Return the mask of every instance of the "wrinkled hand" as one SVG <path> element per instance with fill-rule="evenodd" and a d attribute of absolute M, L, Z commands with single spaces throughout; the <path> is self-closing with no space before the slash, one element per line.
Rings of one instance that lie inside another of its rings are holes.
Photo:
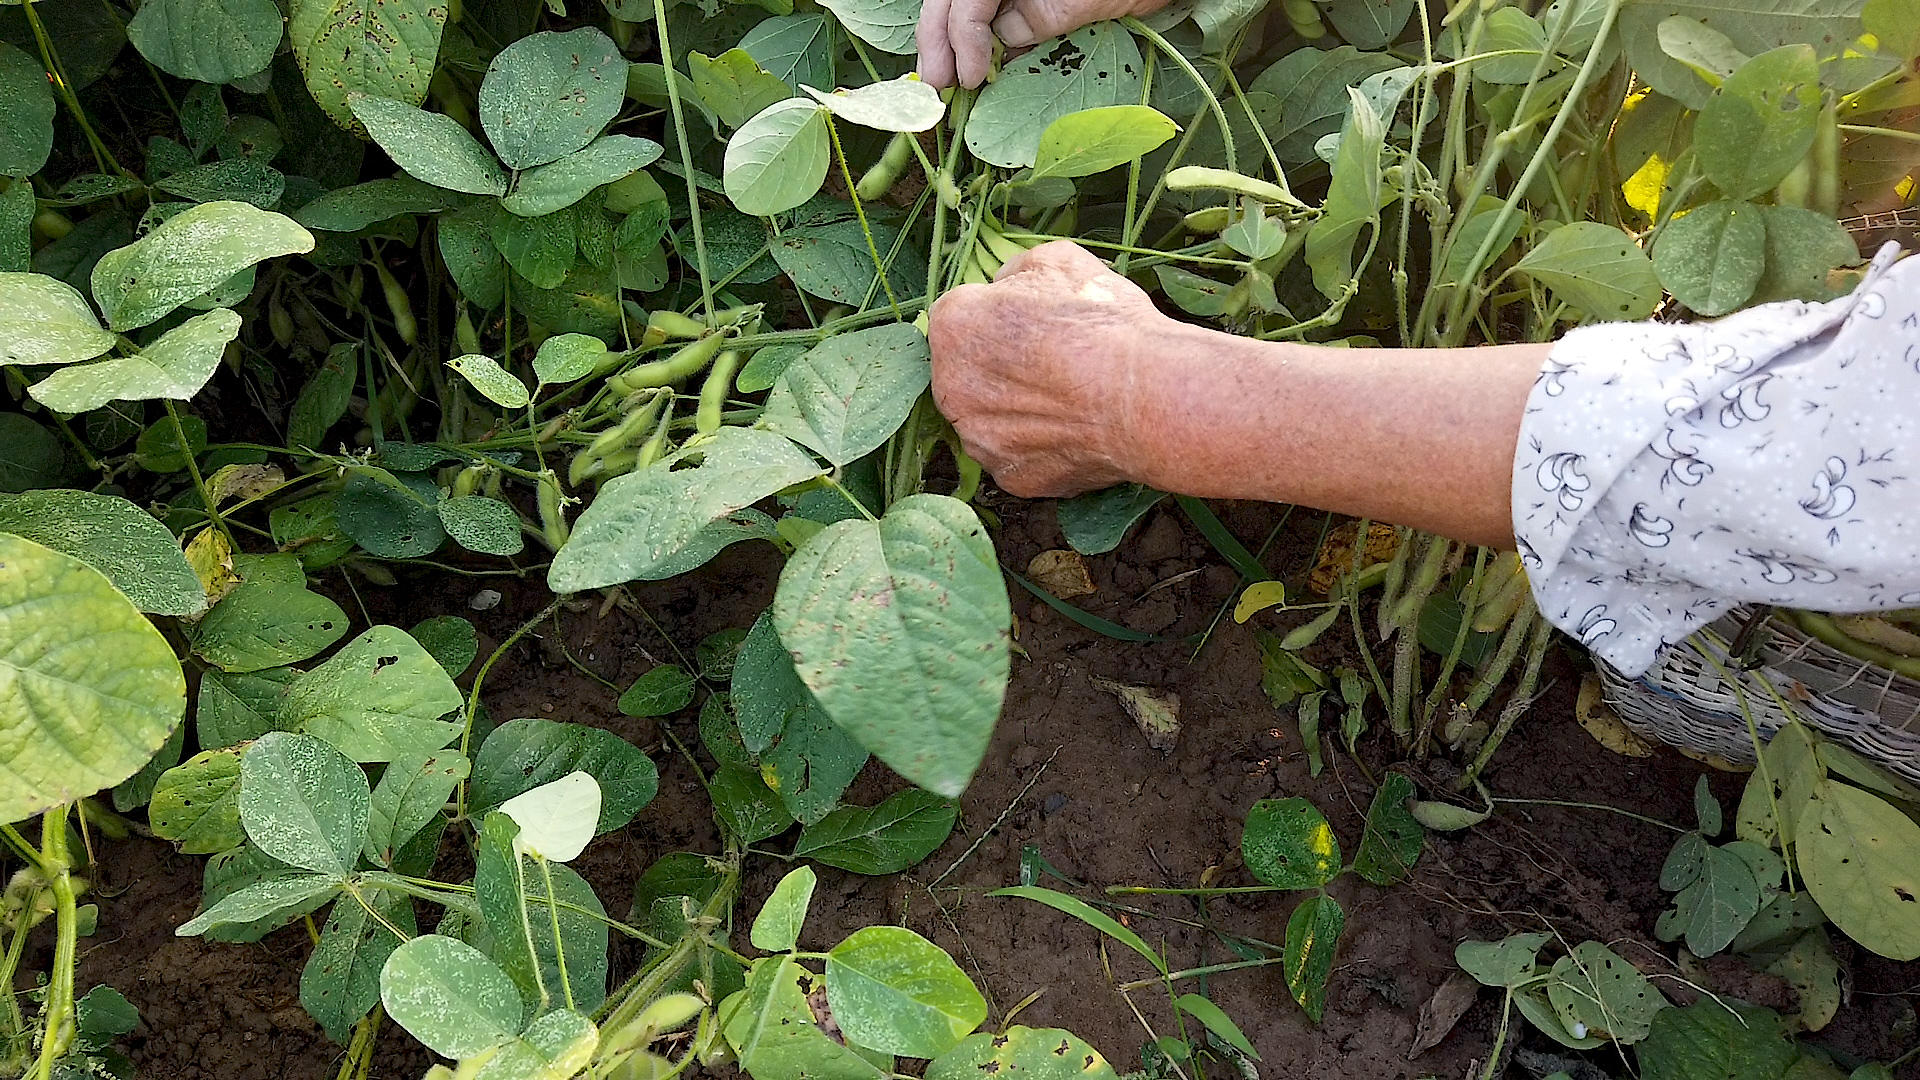
<path fill-rule="evenodd" d="M 1165 6 L 1170 0 L 1004 0 L 925 0 L 916 34 L 921 79 L 939 89 L 958 82 L 968 88 L 980 86 L 988 74 L 995 36 L 1009 48 L 1021 49 L 1099 21 L 1150 14 Z"/>
<path fill-rule="evenodd" d="M 1158 312 L 1142 290 L 1079 246 L 1061 240 L 1046 244 L 1006 262 L 992 284 L 966 285 L 948 292 L 932 307 L 929 326 L 935 402 L 954 425 L 968 453 L 988 469 L 1002 489 L 1021 497 L 1065 497 L 1138 477 L 1143 421 L 1138 386 L 1150 348 L 1164 343 L 1175 322 Z"/>

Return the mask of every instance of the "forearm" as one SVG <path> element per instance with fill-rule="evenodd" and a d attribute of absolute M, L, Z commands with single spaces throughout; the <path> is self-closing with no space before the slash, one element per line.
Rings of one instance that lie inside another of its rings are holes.
<path fill-rule="evenodd" d="M 1164 490 L 1204 497 L 1285 502 L 1401 524 L 1476 543 L 1511 547 L 1511 474 L 1518 433 L 1529 392 L 1551 346 L 1528 344 L 1443 350 L 1351 349 L 1263 342 L 1184 325 L 1158 342 L 1144 342 L 1129 367 L 1134 381 L 1131 454 L 1138 480 Z"/>

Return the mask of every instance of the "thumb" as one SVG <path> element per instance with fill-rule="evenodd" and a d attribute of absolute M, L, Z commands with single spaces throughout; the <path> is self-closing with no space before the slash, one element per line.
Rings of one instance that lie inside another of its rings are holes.
<path fill-rule="evenodd" d="M 1027 48 L 1049 38 L 1068 34 L 1099 18 L 1099 13 L 1089 10 L 1092 5 L 1054 0 L 1013 0 L 994 21 L 993 30 L 997 37 L 1010 48 Z"/>

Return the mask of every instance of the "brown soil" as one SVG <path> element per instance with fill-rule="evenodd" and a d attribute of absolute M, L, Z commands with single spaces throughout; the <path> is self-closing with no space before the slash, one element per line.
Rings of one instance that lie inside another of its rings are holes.
<path fill-rule="evenodd" d="M 1324 809 L 1350 851 L 1372 788 L 1359 762 L 1333 753 L 1323 776 L 1310 780 L 1293 721 L 1264 700 L 1252 634 L 1223 618 L 1196 659 L 1190 646 L 1125 644 L 1090 633 L 1015 591 L 1021 648 L 1003 717 L 951 841 L 924 864 L 899 878 L 865 878 L 824 868 L 802 947 L 824 948 L 863 924 L 902 921 L 955 953 L 988 995 L 994 1024 L 1032 994 L 1018 1022 L 1072 1028 L 1128 1071 L 1150 1035 L 1174 1030 L 1166 995 L 1114 989 L 1149 970 L 1131 952 L 1107 950 L 1093 930 L 1038 905 L 983 895 L 1018 880 L 1022 845 L 1033 845 L 1061 872 L 1091 885 L 1193 886 L 1209 866 L 1224 866 L 1227 884 L 1247 881 L 1235 863 L 1241 817 L 1257 798 L 1300 794 Z M 1387 890 L 1342 878 L 1331 889 L 1349 916 L 1321 1025 L 1308 1024 L 1273 966 L 1194 981 L 1251 1035 L 1266 1078 L 1463 1077 L 1492 1047 L 1499 1002 L 1487 993 L 1437 1048 L 1407 1060 L 1419 1008 L 1450 973 L 1455 942 L 1547 928 L 1569 941 L 1602 939 L 1650 972 L 1671 970 L 1650 930 L 1665 900 L 1654 879 L 1674 834 L 1616 814 L 1550 807 L 1506 807 L 1491 824 L 1432 839 L 1411 881 Z M 172 935 L 197 907 L 201 859 L 175 855 L 163 843 L 134 841 L 111 849 L 102 877 L 100 935 L 84 943 L 80 985 L 112 983 L 142 1009 L 143 1023 L 128 1042 L 140 1076 L 180 1080 L 316 1080 L 336 1073 L 342 1049 L 326 1041 L 297 1005 L 306 929 L 292 926 L 256 946 L 218 945 Z M 634 591 L 653 622 L 584 604 L 525 641 L 489 679 L 483 700 L 497 719 L 534 715 L 604 725 L 652 750 L 663 774 L 660 795 L 631 826 L 595 844 L 577 864 L 614 914 L 625 911 L 635 877 L 655 858 L 675 850 L 717 850 L 718 838 L 697 780 L 651 721 L 620 717 L 611 690 L 719 628 L 744 627 L 769 602 L 773 584 L 765 551 L 734 549 L 699 574 Z M 1675 753 L 1637 761 L 1603 751 L 1571 719 L 1577 661 L 1561 654 L 1550 665 L 1545 696 L 1498 755 L 1492 781 L 1498 795 L 1610 804 L 1687 825 L 1698 767 Z M 1237 580 L 1177 515 L 1161 512 L 1116 554 L 1088 560 L 1099 592 L 1080 601 L 1090 611 L 1150 633 L 1187 635 L 1213 624 Z M 482 655 L 548 601 L 542 588 L 509 579 L 440 576 L 361 596 L 372 619 L 406 624 L 443 611 L 470 615 L 482 629 Z M 1887 1059 L 1912 1043 L 1910 996 L 1920 968 L 1851 955 L 1853 999 L 1821 1039 L 1850 1054 Z M 1170 754 L 1150 749 L 1095 676 L 1177 692 L 1185 728 Z M 1020 568 L 1038 551 L 1062 546 L 1049 505 L 999 501 L 1006 563 Z M 1183 968 L 1235 959 L 1206 931 L 1142 914 L 1127 920 Z M 1206 911 L 1223 928 L 1279 941 L 1293 896 L 1214 899 Z M 382 1080 L 413 1080 L 430 1058 L 389 1024 L 373 1075 Z M 1267 559 L 1273 570 L 1298 575 L 1321 523 L 1296 521 Z M 1264 507 L 1236 507 L 1226 520 L 1241 538 L 1264 537 L 1275 517 Z M 749 912 L 785 869 L 774 859 L 753 860 L 745 882 Z M 874 765 L 849 794 L 854 802 L 876 802 L 901 781 Z M 1767 1002 L 1780 987 L 1721 969 L 1722 990 Z M 1139 909 L 1194 922 L 1201 912 L 1182 897 L 1139 897 Z M 1387 746 L 1370 733 L 1360 756 L 1374 776 L 1392 760 Z M 474 614 L 465 601 L 482 586 L 503 589 L 505 604 Z M 668 721 L 686 744 L 698 745 L 692 711 Z M 1712 773 L 1713 789 L 1731 806 L 1741 778 Z M 638 956 L 616 943 L 616 980 Z"/>

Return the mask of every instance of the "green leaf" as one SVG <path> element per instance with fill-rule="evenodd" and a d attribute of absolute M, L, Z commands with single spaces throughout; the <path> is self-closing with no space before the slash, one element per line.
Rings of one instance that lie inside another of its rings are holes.
<path fill-rule="evenodd" d="M 579 770 L 591 774 L 601 787 L 602 801 L 596 833 L 605 833 L 624 826 L 652 799 L 658 788 L 657 768 L 640 748 L 604 729 L 535 718 L 514 719 L 492 732 L 482 744 L 474 762 L 470 799 L 476 817 L 513 797 Z"/>
<path fill-rule="evenodd" d="M 1125 945 L 1149 961 L 1157 971 L 1166 974 L 1168 970 L 1164 959 L 1144 942 L 1135 932 L 1077 898 L 1054 890 L 1036 886 L 1016 886 L 993 891 L 987 895 L 994 897 L 1009 896 L 1037 902 L 1080 920 Z"/>
<path fill-rule="evenodd" d="M 26 182 L 13 182 L 0 195 L 0 272 L 25 272 L 31 268 L 33 249 L 32 223 L 39 208 L 32 185 Z"/>
<path fill-rule="evenodd" d="M 780 78 L 764 70 L 745 49 L 736 48 L 711 58 L 697 51 L 689 52 L 687 58 L 689 75 L 698 97 L 729 127 L 737 128 L 753 116 L 772 105 L 793 96 L 796 90 Z"/>
<path fill-rule="evenodd" d="M 1354 859 L 1354 871 L 1365 880 L 1384 887 L 1403 880 L 1418 860 L 1423 846 L 1424 831 L 1408 809 L 1408 802 L 1416 796 L 1414 785 L 1402 773 L 1386 773 L 1371 802 L 1367 814 L 1365 833 Z"/>
<path fill-rule="evenodd" d="M 278 668 L 254 673 L 229 674 L 212 668 L 202 674 L 195 712 L 196 733 L 200 745 L 207 747 L 229 747 L 251 740 L 268 731 L 280 728 L 277 716 L 282 693 L 301 673 L 292 668 Z"/>
<path fill-rule="evenodd" d="M 208 163 L 173 175 L 155 185 L 157 189 L 194 202 L 229 200 L 245 202 L 265 210 L 274 210 L 285 193 L 285 175 L 259 161 L 247 157 Z"/>
<path fill-rule="evenodd" d="M 356 864 L 368 830 L 370 795 L 364 771 L 332 747 L 314 736 L 271 731 L 252 743 L 241 760 L 240 816 L 248 838 L 266 854 L 297 867 L 343 880 Z"/>
<path fill-rule="evenodd" d="M 188 633 L 195 652 L 227 672 L 252 672 L 305 660 L 321 652 L 345 635 L 349 625 L 345 613 L 331 600 L 299 585 L 268 583 L 241 584 L 219 602 Z"/>
<path fill-rule="evenodd" d="M 784 952 L 794 948 L 807 915 L 808 909 L 818 879 L 811 867 L 801 866 L 786 874 L 767 898 L 751 927 L 750 938 L 754 947 L 767 952 Z"/>
<path fill-rule="evenodd" d="M 1778 731 L 1761 751 L 1772 790 L 1758 769 L 1749 779 L 1736 812 L 1735 832 L 1739 838 L 1770 845 L 1777 843 L 1783 846 L 1795 842 L 1798 821 L 1814 812 L 1813 802 L 1816 789 L 1825 776 L 1814 739 L 1806 729 L 1794 723 Z"/>
<path fill-rule="evenodd" d="M 155 785 L 149 805 L 149 821 L 155 836 L 175 842 L 184 854 L 212 854 L 238 846 L 245 838 L 240 819 L 238 799 L 241 782 L 241 755 L 238 749 L 206 750 L 163 773 Z"/>
<path fill-rule="evenodd" d="M 68 364 L 91 359 L 111 350 L 117 342 L 115 335 L 104 329 L 80 293 L 65 282 L 40 274 L 0 271 L 0 363 L 22 365 Z"/>
<path fill-rule="evenodd" d="M 1832 216 L 1799 207 L 1772 205 L 1759 207 L 1766 226 L 1766 267 L 1750 301 L 1757 304 L 1789 299 L 1822 301 L 1834 298 L 1838 293 L 1829 282 L 1832 271 L 1859 263 L 1860 251 L 1852 236 Z"/>
<path fill-rule="evenodd" d="M 447 537 L 436 510 L 441 494 L 431 480 L 419 475 L 397 475 L 371 465 L 355 467 L 334 502 L 334 518 L 340 532 L 360 545 L 367 552 L 381 558 L 418 558 L 433 553 Z"/>
<path fill-rule="evenodd" d="M 1010 606 L 988 536 L 970 506 L 949 497 L 921 493 L 896 502 L 880 521 L 850 520 L 830 525 L 794 553 L 781 575 L 772 610 L 779 636 L 794 658 L 796 669 L 834 722 L 907 779 L 940 794 L 957 797 L 983 757 L 1008 681 Z"/>
<path fill-rule="evenodd" d="M 1654 250 L 1653 263 L 1661 281 L 1676 299 L 1704 317 L 1727 314 L 1745 303 L 1757 287 L 1765 265 L 1765 219 L 1753 204 L 1723 200 L 1703 206 L 1671 221 L 1660 234 Z"/>
<path fill-rule="evenodd" d="M 64 413 L 86 412 L 116 400 L 138 401 L 160 398 L 187 401 L 199 392 L 217 367 L 227 346 L 239 335 L 241 316 L 224 307 L 182 322 L 137 354 L 64 367 L 30 388 L 30 393 L 44 405 Z"/>
<path fill-rule="evenodd" d="M 735 1050 L 742 1069 L 756 1078 L 814 1077 L 823 1080 L 881 1080 L 888 1075 L 862 1059 L 854 1050 L 820 1030 L 800 980 L 813 978 L 786 954 L 755 961 L 744 991 L 718 1013 L 727 1043 Z"/>
<path fill-rule="evenodd" d="M 1305 243 L 1305 258 L 1312 269 L 1314 286 L 1328 299 L 1343 296 L 1354 277 L 1353 246 L 1363 230 L 1378 223 L 1380 206 L 1381 160 L 1386 130 L 1384 121 L 1365 96 L 1357 90 L 1349 90 L 1350 111 L 1341 133 L 1333 168 L 1332 184 L 1320 219 L 1314 223 Z"/>
<path fill-rule="evenodd" d="M 782 436 L 762 430 L 724 427 L 692 452 L 684 451 L 645 470 L 620 476 L 606 484 L 574 525 L 570 539 L 556 555 L 548 573 L 548 585 L 557 593 L 571 593 L 636 580 L 657 580 L 693 569 L 720 548 L 703 546 L 703 531 L 727 516 L 779 490 L 820 474 L 813 460 Z M 704 458 L 698 468 L 672 468 L 695 453 Z M 685 554 L 704 550 L 703 558 L 690 564 Z"/>
<path fill-rule="evenodd" d="M 1649 1037 L 1639 1045 L 1636 1053 L 1643 1080 L 1781 1080 L 1799 1053 L 1795 1045 L 1783 1034 L 1776 1013 L 1738 1002 L 1704 999 L 1690 1006 L 1660 1010 L 1651 1023 Z"/>
<path fill-rule="evenodd" d="M 172 650 L 150 621 L 102 574 L 78 559 L 20 537 L 0 532 L 0 696 L 9 702 L 9 753 L 0 760 L 0 824 L 18 821 L 47 808 L 89 795 L 130 778 L 158 751 L 180 719 L 185 707 L 185 682 Z"/>
<path fill-rule="evenodd" d="M 874 807 L 843 806 L 803 829 L 794 847 L 795 858 L 805 858 L 868 876 L 895 874 L 919 863 L 944 844 L 957 822 L 959 807 L 954 803 L 917 788 L 898 792 Z"/>
<path fill-rule="evenodd" d="M 350 94 L 346 103 L 371 137 L 399 167 L 416 179 L 440 188 L 479 195 L 500 196 L 507 192 L 507 178 L 495 156 L 453 118 L 390 99 L 362 94 Z"/>
<path fill-rule="evenodd" d="M 1344 42 L 1362 49 L 1381 49 L 1390 44 L 1405 27 L 1414 10 L 1414 0 L 1336 0 L 1325 9 L 1327 17 Z M 1491 51 L 1483 42 L 1483 51 Z"/>
<path fill-rule="evenodd" d="M 870 758 L 867 750 L 829 719 L 825 712 L 809 695 L 805 702 L 789 709 L 776 742 L 761 755 L 762 776 L 797 821 L 815 823 L 838 807 L 839 800 Z"/>
<path fill-rule="evenodd" d="M 229 893 L 175 930 L 176 936 L 197 936 L 219 927 L 238 926 L 270 920 L 274 926 L 302 911 L 312 911 L 341 888 L 341 882 L 329 876 L 281 869 L 273 875 L 247 884 Z"/>
<path fill-rule="evenodd" d="M 477 655 L 478 647 L 477 631 L 469 620 L 459 616 L 443 615 L 430 617 L 415 625 L 409 632 L 449 675 L 456 678 L 468 669 Z"/>
<path fill-rule="evenodd" d="M 553 162 L 587 146 L 614 119 L 624 99 L 628 65 L 613 42 L 600 30 L 588 27 L 566 32 L 541 32 L 511 43 L 494 58 L 481 85 L 478 101 L 480 122 L 499 157 L 512 170 L 523 170 Z"/>
<path fill-rule="evenodd" d="M 383 772 L 370 797 L 369 824 L 363 851 L 369 861 L 390 867 L 396 853 L 440 815 L 455 790 L 470 774 L 470 761 L 454 750 L 444 750 L 428 754 L 410 754 L 394 759 Z"/>
<path fill-rule="evenodd" d="M 548 164 L 529 169 L 518 176 L 513 191 L 502 200 L 502 206 L 511 213 L 531 217 L 552 213 L 573 205 L 594 189 L 634 173 L 659 159 L 664 149 L 652 140 L 622 135 L 607 135 L 597 139 L 587 146 Z"/>
<path fill-rule="evenodd" d="M 176 215 L 130 245 L 106 253 L 96 262 L 91 278 L 93 293 L 112 329 L 122 331 L 149 324 L 267 258 L 312 251 L 314 237 L 288 217 L 239 202 L 223 201 L 199 204 Z"/>
<path fill-rule="evenodd" d="M 1324 1010 L 1326 986 L 1345 921 L 1344 911 L 1330 895 L 1320 894 L 1307 897 L 1294 910 L 1287 922 L 1284 947 L 1286 981 L 1290 992 L 1311 1021 L 1317 1025 L 1321 1020 Z"/>
<path fill-rule="evenodd" d="M 1551 289 L 1556 298 L 1573 305 L 1595 320 L 1632 321 L 1649 317 L 1663 295 L 1660 280 L 1645 252 L 1622 229 L 1594 222 L 1576 222 L 1556 228 L 1524 255 L 1514 268 Z"/>
<path fill-rule="evenodd" d="M 458 195 L 407 176 L 374 180 L 326 192 L 291 213 L 294 220 L 311 230 L 354 232 L 373 224 L 403 215 L 437 213 L 458 208 L 466 201 Z"/>
<path fill-rule="evenodd" d="M 599 338 L 583 334 L 557 334 L 542 342 L 533 362 L 536 378 L 541 385 L 556 385 L 574 382 L 593 373 L 605 362 L 609 354 L 606 343 Z"/>
<path fill-rule="evenodd" d="M 1175 1006 L 1200 1021 L 1206 1029 L 1253 1061 L 1258 1062 L 1261 1058 L 1239 1027 L 1212 1001 L 1198 994 L 1186 992 L 1174 1000 Z"/>
<path fill-rule="evenodd" d="M 1455 947 L 1455 962 L 1481 985 L 1511 989 L 1530 979 L 1537 965 L 1537 953 L 1553 936 L 1542 931 L 1515 934 L 1496 942 L 1464 941 Z"/>
<path fill-rule="evenodd" d="M 1668 55 L 1661 47 L 1659 28 L 1664 21 L 1675 16 L 1692 19 L 1725 36 L 1733 49 L 1751 57 L 1782 46 L 1806 43 L 1827 43 L 1832 56 L 1861 33 L 1862 0 L 1676 0 L 1661 4 L 1638 2 L 1623 4 L 1619 17 L 1620 36 L 1630 68 L 1655 90 L 1696 110 L 1706 103 L 1711 86 L 1687 64 Z"/>
<path fill-rule="evenodd" d="M 885 260 L 899 237 L 896 229 L 882 222 L 869 220 L 874 247 L 869 248 L 867 236 L 857 219 L 844 219 L 821 224 L 802 225 L 785 230 L 771 245 L 772 257 L 798 288 L 835 303 L 862 304 L 869 293 L 884 296 L 876 282 L 875 251 Z M 914 257 L 909 253 L 893 260 L 886 273 L 894 295 L 899 298 L 921 295 L 925 288 L 923 259 Z"/>
<path fill-rule="evenodd" d="M 947 1051 L 986 1020 L 986 1002 L 972 982 L 944 951 L 912 931 L 898 926 L 873 926 L 855 931 L 828 953 L 825 972 L 828 1001 L 838 1026 L 850 1041 L 864 1047 L 908 1057 L 933 1058 Z"/>
<path fill-rule="evenodd" d="M 740 126 L 728 140 L 723 163 L 723 183 L 727 196 L 742 213 L 764 216 L 792 210 L 818 192 L 825 178 L 831 155 L 826 110 L 809 100 L 794 98 L 772 104 Z"/>
<path fill-rule="evenodd" d="M 1272 118 L 1267 132 L 1281 161 L 1290 165 L 1317 160 L 1314 147 L 1321 138 L 1340 131 L 1349 109 L 1348 90 L 1370 76 L 1400 66 L 1400 62 L 1386 53 L 1361 51 L 1347 44 L 1329 50 L 1307 45 L 1280 59 L 1247 84 L 1248 93 L 1272 94 L 1278 104 L 1263 116 Z"/>
<path fill-rule="evenodd" d="M 411 898 L 396 891 L 368 889 L 359 894 L 363 902 L 336 903 L 300 976 L 300 999 L 303 1008 L 336 1043 L 346 1044 L 355 1024 L 380 1002 L 380 973 L 386 961 L 403 940 L 394 931 L 410 936 L 417 930 Z"/>
<path fill-rule="evenodd" d="M 1472 63 L 1474 76 L 1494 84 L 1524 84 L 1530 80 L 1548 43 L 1545 29 L 1539 21 L 1517 8 L 1502 8 L 1487 14 L 1475 53 L 1505 53 L 1510 55 L 1497 55 Z"/>
<path fill-rule="evenodd" d="M 320 737 L 357 762 L 385 762 L 406 754 L 429 753 L 445 746 L 459 733 L 460 725 L 439 719 L 462 706 L 464 698 L 439 664 L 410 636 L 393 626 L 370 627 L 321 665 L 297 677 L 287 689 L 278 720 L 288 728 Z"/>
<path fill-rule="evenodd" d="M 507 265 L 492 236 L 495 219 L 516 222 L 515 231 L 530 226 L 544 230 L 545 225 L 513 217 L 489 206 L 440 218 L 437 229 L 439 253 L 460 293 L 466 300 L 484 309 L 498 308 L 504 300 L 507 283 Z M 571 261 L 570 250 L 565 258 Z"/>
<path fill-rule="evenodd" d="M 1256 802 L 1248 812 L 1241 839 L 1242 858 L 1250 871 L 1261 883 L 1287 889 L 1318 888 L 1332 879 L 1341 868 L 1340 845 L 1325 817 L 1307 800 L 1296 797 L 1285 799 L 1264 799 Z"/>
<path fill-rule="evenodd" d="M 822 13 L 774 16 L 763 20 L 741 38 L 739 45 L 759 66 L 786 84 L 790 94 L 798 94 L 800 85 L 828 86 L 834 81 L 834 68 L 832 51 L 835 35 L 834 24 Z"/>
<path fill-rule="evenodd" d="M 336 124 L 352 132 L 358 127 L 349 104 L 350 94 L 361 93 L 415 105 L 425 100 L 449 7 L 435 0 L 289 0 L 288 39 L 313 99 Z"/>
<path fill-rule="evenodd" d="M 493 941 L 493 952 L 530 1007 L 542 1004 L 540 987 L 544 985 L 557 1003 L 592 1011 L 606 999 L 608 928 L 603 907 L 591 887 L 570 868 L 556 861 L 538 865 L 515 853 L 516 824 L 505 814 L 493 813 L 485 816 L 477 853 L 474 889 L 484 924 Z M 562 957 L 571 996 L 562 997 Z"/>
<path fill-rule="evenodd" d="M 1860 12 L 1866 30 L 1875 36 L 1882 51 L 1901 59 L 1910 61 L 1920 56 L 1920 7 L 1912 0 L 1865 0 Z"/>
<path fill-rule="evenodd" d="M 722 764 L 713 774 L 709 784 L 709 792 L 716 813 L 725 829 L 742 843 L 753 844 L 784 831 L 794 823 L 794 817 L 777 794 L 770 789 L 759 770 L 744 762 Z"/>
<path fill-rule="evenodd" d="M 841 119 L 856 125 L 882 131 L 915 133 L 929 130 L 938 124 L 945 114 L 946 109 L 936 90 L 912 73 L 895 79 L 851 89 L 841 88 L 829 93 L 804 84 L 801 89 Z"/>
<path fill-rule="evenodd" d="M 1667 1001 L 1635 967 L 1599 942 L 1587 941 L 1573 947 L 1569 954 L 1557 960 L 1552 970 L 1553 980 L 1546 984 L 1547 997 L 1571 1033 L 1583 1030 L 1591 1036 L 1605 1035 L 1624 1045 L 1644 1040 L 1655 1017 L 1669 1007 Z"/>
<path fill-rule="evenodd" d="M 644 673 L 618 698 L 617 707 L 624 715 L 636 717 L 668 716 L 685 708 L 692 702 L 698 680 L 677 665 L 661 664 Z"/>
<path fill-rule="evenodd" d="M 1715 90 L 1701 109 L 1694 128 L 1694 149 L 1699 166 L 1727 199 L 1753 199 L 1775 187 L 1806 155 L 1814 142 L 1823 97 L 1818 59 L 1812 45 L 1795 45 L 1772 50 L 1746 62 Z"/>
<path fill-rule="evenodd" d="M 519 377 L 503 369 L 497 362 L 482 354 L 467 354 L 449 361 L 448 365 L 484 396 L 495 404 L 507 409 L 523 409 L 531 402 L 530 393 Z"/>
<path fill-rule="evenodd" d="M 474 947 L 456 939 L 432 934 L 417 937 L 397 947 L 385 962 L 380 974 L 380 998 L 389 1016 L 430 1049 L 445 1056 L 457 1058 L 473 1056 L 519 1033 L 522 1022 L 522 999 L 512 981 L 491 959 Z"/>
<path fill-rule="evenodd" d="M 1015 1025 L 1001 1033 L 979 1032 L 963 1040 L 952 1049 L 928 1065 L 925 1080 L 975 1080 L 983 1076 L 1011 1077 L 1020 1080 L 1119 1080 L 1116 1071 L 1092 1046 L 1070 1032 L 1055 1028 L 1036 1029 Z"/>
<path fill-rule="evenodd" d="M 1061 117 L 1098 107 L 1140 103 L 1142 92 L 1144 62 L 1132 35 L 1115 22 L 1098 22 L 1066 37 L 1046 42 L 1004 67 L 996 80 L 982 89 L 968 117 L 964 137 L 968 149 L 980 160 L 1009 169 L 1035 165 L 1044 133 Z"/>
<path fill-rule="evenodd" d="M 821 5 L 834 14 L 841 26 L 856 37 L 880 51 L 897 55 L 911 55 L 915 50 L 914 35 L 920 12 L 921 0 L 832 0 Z"/>
<path fill-rule="evenodd" d="M 1809 891 L 1838 929 L 1866 949 L 1902 962 L 1920 957 L 1920 825 L 1887 801 L 1861 789 L 1828 780 L 1814 786 L 1813 801 L 1795 828 L 1795 858 Z"/>
<path fill-rule="evenodd" d="M 832 336 L 789 366 L 776 381 L 767 398 L 761 422 L 767 427 L 809 448 L 836 466 L 844 466 L 878 448 L 897 430 L 931 381 L 930 355 L 925 335 L 909 324 L 890 324 Z"/>
<path fill-rule="evenodd" d="M 515 271 L 542 290 L 562 287 L 574 265 L 578 231 L 572 213 L 564 211 L 529 219 L 509 213 L 502 208 L 495 214 L 488 236 L 497 251 Z"/>
<path fill-rule="evenodd" d="M 1661 51 L 1689 67 L 1709 86 L 1717 87 L 1749 59 L 1726 35 L 1691 17 L 1676 15 L 1660 21 L 1656 33 Z"/>
<path fill-rule="evenodd" d="M 524 549 L 522 520 L 514 508 L 503 501 L 480 495 L 471 495 L 448 499 L 437 504 L 435 510 L 445 531 L 464 549 L 479 553 L 498 556 L 513 556 Z"/>
<path fill-rule="evenodd" d="M 1170 140 L 1179 129 L 1172 119 L 1145 105 L 1132 104 L 1097 107 L 1070 113 L 1052 121 L 1042 134 L 1033 168 L 1032 178 L 1090 176 L 1139 159 Z"/>
<path fill-rule="evenodd" d="M 1708 838 L 1718 836 L 1724 827 L 1722 807 L 1712 793 L 1706 775 L 1703 774 L 1697 778 L 1693 799 L 1699 833 Z"/>
<path fill-rule="evenodd" d="M 193 615 L 205 610 L 206 598 L 202 585 L 173 534 L 153 516 L 122 497 L 73 490 L 42 490 L 0 496 L 0 532 L 10 533 L 66 554 L 96 569 L 141 610 L 153 614 Z"/>
<path fill-rule="evenodd" d="M 1117 548 L 1128 530 L 1166 497 L 1165 493 L 1136 483 L 1107 488 L 1059 503 L 1056 513 L 1063 536 L 1074 550 L 1084 555 L 1104 554 Z"/>
<path fill-rule="evenodd" d="M 40 171 L 49 158 L 52 144 L 55 102 L 46 71 L 38 60 L 10 44 L 0 41 L 0 175 L 24 177 Z"/>

